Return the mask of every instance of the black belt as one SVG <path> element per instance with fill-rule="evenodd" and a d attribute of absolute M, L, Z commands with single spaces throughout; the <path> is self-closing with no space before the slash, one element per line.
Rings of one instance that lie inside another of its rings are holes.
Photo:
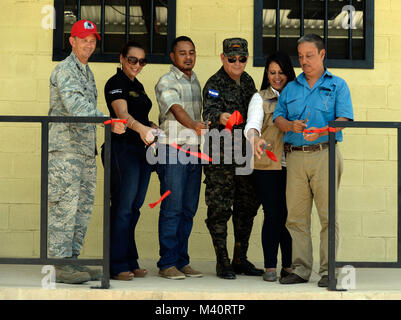
<path fill-rule="evenodd" d="M 329 147 L 329 142 L 323 142 L 325 143 L 321 143 L 312 145 L 298 146 L 294 146 L 290 144 L 286 143 L 284 145 L 284 151 L 287 152 L 300 151 L 307 152 L 320 151 Z"/>

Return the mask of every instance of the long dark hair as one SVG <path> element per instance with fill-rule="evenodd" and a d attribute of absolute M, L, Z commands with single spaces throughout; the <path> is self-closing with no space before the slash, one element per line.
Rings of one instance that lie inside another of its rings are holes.
<path fill-rule="evenodd" d="M 261 88 L 260 90 L 264 90 L 268 88 L 270 84 L 269 81 L 267 73 L 269 67 L 272 62 L 274 62 L 278 64 L 283 72 L 287 77 L 288 82 L 287 83 L 294 80 L 296 76 L 295 75 L 294 69 L 290 58 L 286 53 L 279 51 L 276 52 L 267 57 L 265 66 L 264 70 L 264 74 L 262 83 Z"/>

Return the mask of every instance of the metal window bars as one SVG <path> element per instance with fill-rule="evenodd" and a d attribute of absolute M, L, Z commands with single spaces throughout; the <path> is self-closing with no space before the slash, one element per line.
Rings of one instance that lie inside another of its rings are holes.
<path fill-rule="evenodd" d="M 90 61 L 99 62 L 119 62 L 119 51 L 124 42 L 135 39 L 145 46 L 148 60 L 152 63 L 170 63 L 169 51 L 176 34 L 176 1 L 156 0 L 84 0 L 53 0 L 56 11 L 56 26 L 53 36 L 53 61 L 60 61 L 68 55 L 65 47 L 66 39 L 74 22 L 81 19 L 87 19 L 92 21 L 98 26 L 98 30 L 101 37 L 98 48 L 92 56 Z"/>
<path fill-rule="evenodd" d="M 48 237 L 47 233 L 48 219 L 48 132 L 50 122 L 77 123 L 102 123 L 111 118 L 105 117 L 65 117 L 43 116 L 0 116 L 0 123 L 5 122 L 23 123 L 24 122 L 36 122 L 41 123 L 41 152 L 40 215 L 40 258 L 0 258 L 0 264 L 29 264 L 36 265 L 73 264 L 93 266 L 103 266 L 103 276 L 100 286 L 90 287 L 96 289 L 108 289 L 110 286 L 110 273 L 109 264 L 110 256 L 109 252 L 110 224 L 110 166 L 111 144 L 111 126 L 105 126 L 104 169 L 104 188 L 103 213 L 104 217 L 103 224 L 103 259 L 58 259 L 48 258 L 47 253 L 47 249 Z"/>
<path fill-rule="evenodd" d="M 374 64 L 374 0 L 319 0 L 314 1 L 314 6 L 322 5 L 322 17 L 319 19 L 310 19 L 305 15 L 310 13 L 308 7 L 312 1 L 307 2 L 304 0 L 293 0 L 292 2 L 281 0 L 269 0 L 268 5 L 269 9 L 265 9 L 266 0 L 254 0 L 254 66 L 264 66 L 264 55 L 269 53 L 264 51 L 264 33 L 269 29 L 268 38 L 275 37 L 271 44 L 277 51 L 282 49 L 280 42 L 283 38 L 281 32 L 284 27 L 289 33 L 291 38 L 298 38 L 303 36 L 308 28 L 310 32 L 323 29 L 323 33 L 322 37 L 325 43 L 326 52 L 329 44 L 329 30 L 342 30 L 344 20 L 347 16 L 350 17 L 348 21 L 350 25 L 356 26 L 357 30 L 353 30 L 352 27 L 348 27 L 346 34 L 341 36 L 337 35 L 332 39 L 345 36 L 347 39 L 346 57 L 342 58 L 328 58 L 326 54 L 326 66 L 331 67 L 360 68 L 373 68 Z M 363 53 L 364 58 L 356 57 L 354 53 L 354 40 L 356 36 L 364 40 Z M 338 5 L 337 1 L 343 6 L 343 11 L 333 16 L 334 5 Z M 362 9 L 362 11 L 351 11 L 356 6 Z M 298 60 L 294 58 L 293 62 L 295 66 L 299 66 Z M 274 51 L 271 47 L 267 50 Z"/>
<path fill-rule="evenodd" d="M 335 163 L 336 159 L 335 144 L 335 132 L 329 132 L 329 222 L 328 257 L 329 263 L 328 267 L 329 279 L 329 283 L 328 290 L 333 291 L 347 291 L 344 289 L 337 289 L 337 281 L 335 271 L 336 267 L 342 267 L 347 265 L 351 265 L 356 268 L 401 268 L 401 160 L 401 122 L 378 122 L 356 121 L 333 121 L 329 122 L 329 127 L 356 128 L 378 128 L 397 129 L 397 184 L 398 191 L 397 208 L 398 225 L 397 226 L 397 242 L 398 246 L 397 253 L 397 262 L 354 262 L 336 261 L 335 240 L 336 198 L 336 170 Z"/>

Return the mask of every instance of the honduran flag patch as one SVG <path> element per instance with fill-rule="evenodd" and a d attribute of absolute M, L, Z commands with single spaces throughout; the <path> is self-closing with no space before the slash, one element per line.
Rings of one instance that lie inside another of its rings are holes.
<path fill-rule="evenodd" d="M 211 89 L 210 88 L 208 92 L 211 97 L 217 98 L 219 96 L 219 92 L 215 90 Z"/>

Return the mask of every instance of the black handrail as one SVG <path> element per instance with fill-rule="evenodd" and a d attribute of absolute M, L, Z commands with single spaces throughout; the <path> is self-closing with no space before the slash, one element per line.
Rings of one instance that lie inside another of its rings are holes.
<path fill-rule="evenodd" d="M 103 228 L 103 259 L 81 259 L 77 260 L 55 259 L 47 257 L 47 237 L 48 205 L 48 128 L 50 122 L 67 123 L 102 123 L 111 118 L 105 117 L 78 117 L 34 116 L 0 116 L 0 122 L 13 122 L 17 123 L 30 122 L 36 122 L 41 123 L 41 191 L 40 206 L 41 210 L 40 235 L 40 258 L 0 258 L 0 264 L 28 264 L 39 265 L 70 264 L 87 265 L 91 266 L 98 265 L 103 266 L 103 276 L 101 282 L 101 286 L 92 288 L 108 289 L 110 286 L 110 268 L 109 264 L 110 258 L 109 248 L 110 228 L 110 165 L 111 143 L 111 126 L 105 125 L 104 166 L 104 206 L 103 211 L 104 215 Z"/>
<path fill-rule="evenodd" d="M 401 268 L 401 203 L 400 199 L 401 195 L 401 161 L 401 122 L 379 122 L 357 121 L 329 121 L 329 126 L 334 128 L 338 127 L 347 128 L 390 128 L 397 129 L 397 143 L 398 147 L 397 162 L 398 178 L 397 176 L 398 196 L 398 201 L 397 206 L 398 210 L 397 243 L 398 241 L 397 262 L 352 262 L 336 261 L 335 253 L 335 240 L 336 198 L 336 169 L 335 164 L 336 160 L 335 151 L 335 132 L 329 132 L 329 224 L 328 255 L 329 263 L 328 267 L 329 279 L 329 283 L 328 290 L 333 291 L 347 291 L 344 289 L 337 289 L 337 281 L 335 271 L 335 267 L 342 267 L 348 265 L 359 268 Z"/>

